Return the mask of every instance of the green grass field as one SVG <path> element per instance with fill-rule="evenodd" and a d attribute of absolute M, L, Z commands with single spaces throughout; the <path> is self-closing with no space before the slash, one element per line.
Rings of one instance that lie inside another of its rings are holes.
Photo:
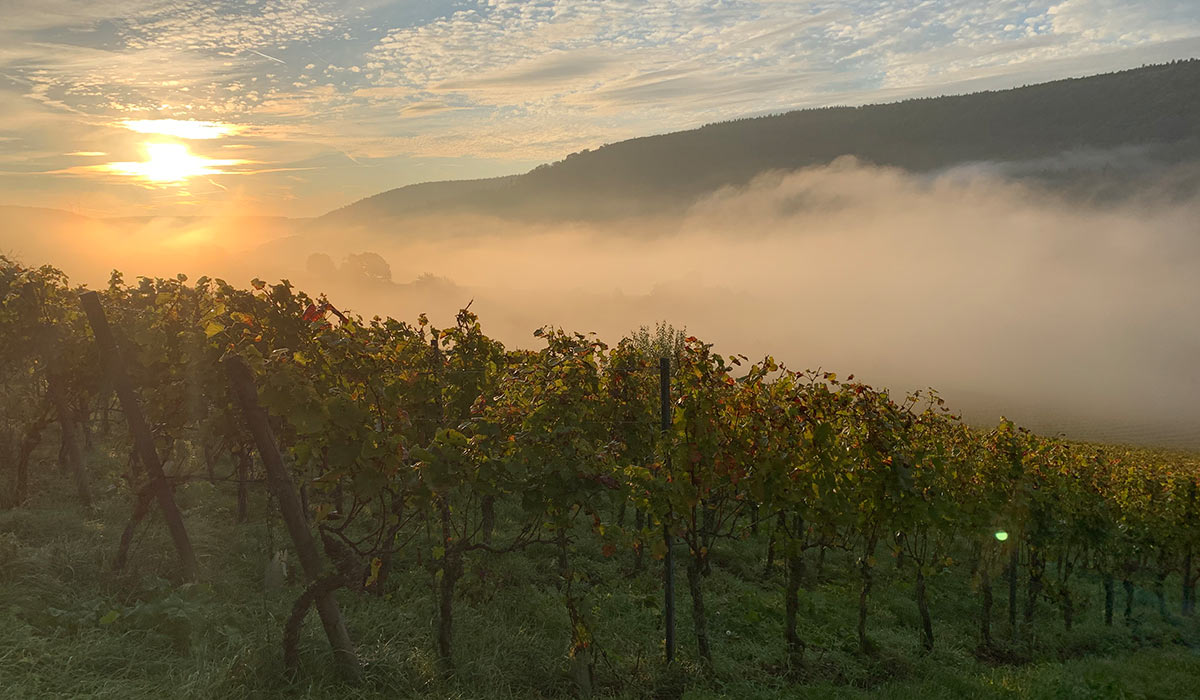
<path fill-rule="evenodd" d="M 35 474 L 34 502 L 0 514 L 0 692 L 4 698 L 89 697 L 123 698 L 356 697 L 512 698 L 569 697 L 577 694 L 567 669 L 568 626 L 551 549 L 504 555 L 479 554 L 470 560 L 458 594 L 455 623 L 456 674 L 446 679 L 439 673 L 434 646 L 433 576 L 410 560 L 395 573 L 384 596 L 341 591 L 340 598 L 365 667 L 364 683 L 351 687 L 338 682 L 316 615 L 309 615 L 301 642 L 303 669 L 295 678 L 284 672 L 281 648 L 283 623 L 301 586 L 294 573 L 284 586 L 268 589 L 263 574 L 274 553 L 291 547 L 261 488 L 254 494 L 251 523 L 234 525 L 232 487 L 196 481 L 180 491 L 180 501 L 202 562 L 202 582 L 179 587 L 169 583 L 176 561 L 160 519 L 151 516 L 139 531 L 127 571 L 115 574 L 110 563 L 130 508 L 127 492 L 110 485 L 100 493 L 96 510 L 85 513 L 69 500 L 70 486 L 52 467 L 49 453 Z M 1133 619 L 1103 626 L 1100 582 L 1079 578 L 1077 624 L 1068 634 L 1051 602 L 1041 603 L 1034 626 L 1010 640 L 1004 592 L 997 588 L 994 629 L 1004 663 L 975 658 L 977 599 L 963 573 L 949 573 L 929 580 L 937 649 L 923 655 L 911 585 L 888 559 L 881 562 L 871 605 L 870 632 L 880 651 L 871 657 L 859 653 L 855 634 L 857 587 L 847 560 L 831 552 L 821 580 L 801 594 L 801 632 L 808 645 L 805 668 L 788 673 L 782 640 L 782 570 L 763 573 L 766 536 L 724 545 L 705 584 L 714 642 L 715 667 L 707 673 L 695 662 L 689 602 L 681 566 L 677 618 L 680 658 L 673 669 L 662 664 L 661 563 L 652 560 L 640 575 L 630 575 L 631 554 L 578 553 L 601 659 L 597 666 L 597 695 L 608 697 L 859 698 L 1200 698 L 1200 623 L 1178 616 L 1178 585 L 1168 579 L 1168 615 L 1164 620 L 1149 589 L 1138 588 Z"/>

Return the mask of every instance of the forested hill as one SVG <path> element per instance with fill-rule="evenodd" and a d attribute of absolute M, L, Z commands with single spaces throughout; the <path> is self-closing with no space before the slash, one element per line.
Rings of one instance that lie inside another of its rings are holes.
<path fill-rule="evenodd" d="M 673 208 L 723 185 L 743 183 L 765 170 L 797 168 L 825 163 L 847 154 L 868 162 L 926 172 L 964 163 L 1034 161 L 1070 152 L 1102 150 L 1131 145 L 1146 145 L 1152 157 L 1170 164 L 1200 159 L 1200 60 L 1194 59 L 1090 77 L 1064 80 L 1013 89 L 864 106 L 812 109 L 714 124 L 691 130 L 630 140 L 575 154 L 522 175 L 493 179 L 420 184 L 384 192 L 326 215 L 325 220 L 346 222 L 412 214 L 459 211 L 525 216 L 601 217 Z"/>

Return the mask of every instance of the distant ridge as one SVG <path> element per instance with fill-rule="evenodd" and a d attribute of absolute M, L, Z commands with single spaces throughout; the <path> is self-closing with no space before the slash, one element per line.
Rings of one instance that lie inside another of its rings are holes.
<path fill-rule="evenodd" d="M 973 162 L 1019 162 L 1051 157 L 1067 152 L 1145 145 L 1152 157 L 1170 165 L 1200 160 L 1200 60 L 1190 59 L 1090 77 L 1067 79 L 1017 88 L 854 107 L 827 107 L 711 124 L 696 129 L 629 140 L 574 154 L 521 175 L 488 179 L 424 183 L 387 191 L 326 214 L 316 222 L 370 225 L 387 218 L 446 212 L 474 213 L 529 218 L 605 218 L 676 209 L 721 186 L 744 184 L 762 171 L 787 170 L 827 163 L 846 154 L 871 163 L 927 172 Z"/>

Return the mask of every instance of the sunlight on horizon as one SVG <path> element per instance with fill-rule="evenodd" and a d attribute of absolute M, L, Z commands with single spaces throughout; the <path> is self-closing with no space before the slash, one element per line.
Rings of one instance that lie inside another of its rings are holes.
<path fill-rule="evenodd" d="M 221 168 L 247 163 L 249 161 L 238 159 L 214 159 L 192 153 L 186 145 L 174 143 L 145 143 L 146 160 L 130 162 L 112 162 L 95 168 L 108 172 L 134 177 L 150 183 L 163 184 L 178 184 L 194 176 L 225 174 L 229 172 Z"/>

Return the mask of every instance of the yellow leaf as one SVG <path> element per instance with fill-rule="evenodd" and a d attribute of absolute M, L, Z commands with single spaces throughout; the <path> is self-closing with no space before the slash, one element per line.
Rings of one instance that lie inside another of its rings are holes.
<path fill-rule="evenodd" d="M 382 560 L 378 557 L 376 557 L 371 560 L 370 573 L 365 583 L 365 587 L 370 587 L 374 586 L 378 579 L 382 564 Z"/>

